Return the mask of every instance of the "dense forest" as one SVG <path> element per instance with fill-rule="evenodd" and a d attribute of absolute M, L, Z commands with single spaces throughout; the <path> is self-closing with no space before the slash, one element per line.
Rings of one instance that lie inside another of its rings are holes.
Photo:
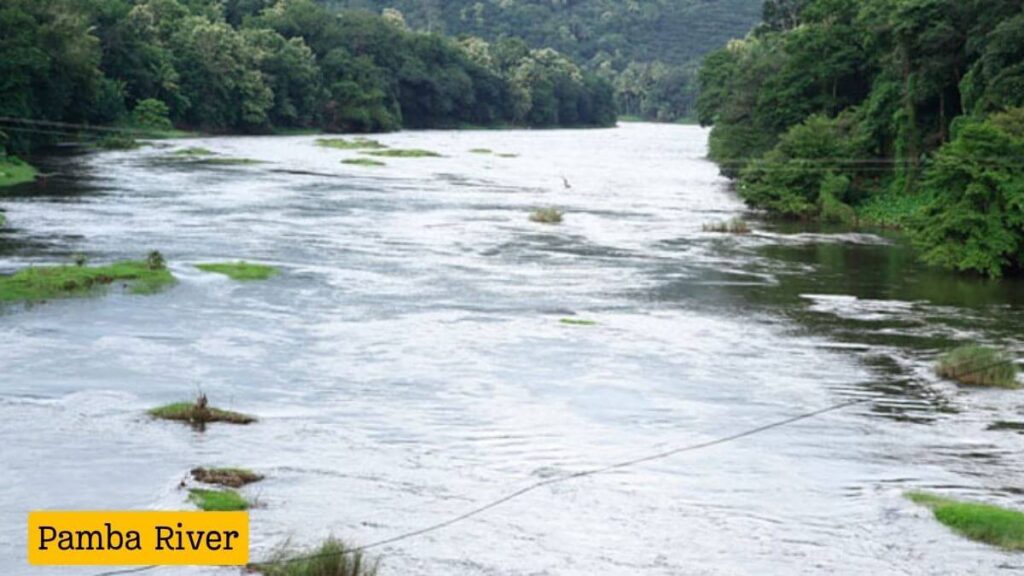
<path fill-rule="evenodd" d="M 738 189 L 749 204 L 788 217 L 843 221 L 861 220 L 907 228 L 929 264 L 996 277 L 1024 270 L 1024 86 L 1024 0 L 768 0 L 763 24 L 747 37 L 707 56 L 700 73 L 699 117 L 702 123 L 712 125 L 711 154 L 726 174 L 738 178 Z"/>
<path fill-rule="evenodd" d="M 572 57 L 587 69 L 614 83 L 619 110 L 622 114 L 666 121 L 694 117 L 697 69 L 703 55 L 731 39 L 744 37 L 758 21 L 761 14 L 761 0 L 560 0 L 320 0 L 323 4 L 336 8 L 364 8 L 372 11 L 393 10 L 401 14 L 412 28 L 442 32 L 455 36 L 475 36 L 491 41 L 520 36 L 532 47 L 550 47 Z"/>
<path fill-rule="evenodd" d="M 470 125 L 573 126 L 614 124 L 613 87 L 552 49 L 530 48 L 520 40 L 505 39 L 492 43 L 470 38 L 458 41 L 435 34 L 408 31 L 401 19 L 358 11 L 332 12 L 310 0 L 3 0 L 0 9 L 0 141 L 8 150 L 25 151 L 58 138 L 58 127 L 69 125 L 116 125 L 150 129 L 186 128 L 214 132 L 252 133 L 301 128 L 363 132 Z"/>

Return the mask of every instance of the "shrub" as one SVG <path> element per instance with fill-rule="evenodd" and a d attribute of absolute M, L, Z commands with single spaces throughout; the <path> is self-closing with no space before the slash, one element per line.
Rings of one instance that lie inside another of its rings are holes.
<path fill-rule="evenodd" d="M 911 221 L 912 236 L 926 263 L 953 270 L 974 272 L 1000 278 L 1007 270 L 1024 270 L 1024 164 L 1018 160 L 1024 156 L 1024 138 L 1015 138 L 1007 129 L 990 121 L 964 126 L 955 140 L 942 148 L 925 174 L 923 192 L 928 200 L 920 215 Z"/>
<path fill-rule="evenodd" d="M 136 105 L 132 112 L 132 121 L 135 126 L 142 128 L 157 130 L 171 130 L 173 126 L 169 118 L 169 108 L 163 101 L 151 98 L 139 101 Z"/>
<path fill-rule="evenodd" d="M 1010 356 L 998 350 L 981 346 L 969 345 L 956 348 L 940 358 L 936 367 L 936 371 L 939 376 L 967 385 L 1003 387 L 1004 388 L 1016 388 L 1020 385 L 1016 382 L 1017 368 Z"/>
<path fill-rule="evenodd" d="M 317 548 L 309 551 L 292 551 L 282 548 L 268 562 L 250 565 L 248 569 L 268 576 L 377 576 L 379 564 L 376 560 L 369 560 L 360 552 L 353 552 L 340 540 L 330 538 Z"/>

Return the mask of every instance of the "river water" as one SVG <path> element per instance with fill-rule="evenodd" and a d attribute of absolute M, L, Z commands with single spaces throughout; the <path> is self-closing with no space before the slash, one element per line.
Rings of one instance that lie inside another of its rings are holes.
<path fill-rule="evenodd" d="M 359 153 L 316 147 L 312 136 L 211 138 L 168 142 L 134 151 L 57 155 L 39 159 L 50 183 L 7 190 L 1 198 L 11 226 L 0 235 L 0 272 L 87 255 L 95 263 L 163 251 L 180 283 L 155 297 L 121 294 L 5 308 L 0 324 L 0 574 L 93 574 L 91 569 L 31 569 L 25 565 L 25 514 L 32 509 L 189 509 L 178 482 L 197 465 L 245 466 L 269 476 L 245 491 L 260 504 L 251 514 L 254 561 L 288 538 L 302 546 L 333 534 L 359 545 L 432 524 L 540 480 L 726 435 L 839 402 L 867 397 L 870 402 L 713 448 L 541 489 L 468 521 L 378 550 L 385 575 L 998 574 L 1024 569 L 1024 558 L 958 538 L 902 496 L 906 490 L 923 489 L 1023 508 L 1024 480 L 1024 396 L 1015 391 L 959 389 L 931 374 L 934 356 L 958 342 L 981 341 L 1022 349 L 1024 284 L 959 278 L 922 269 L 898 235 L 774 225 L 751 217 L 756 233 L 744 237 L 704 233 L 702 224 L 743 214 L 744 208 L 705 156 L 707 132 L 695 127 L 631 124 L 609 131 L 402 132 L 378 138 L 388 146 L 433 149 L 444 158 L 390 159 L 382 169 L 340 164 Z M 199 388 L 218 406 L 258 414 L 262 422 L 250 427 L 211 426 L 205 433 L 145 417 L 147 407 L 191 398 Z M 276 264 L 283 274 L 267 282 L 239 283 L 194 269 L 194 263 L 240 259 Z M 173 150 L 191 146 L 266 162 L 240 166 L 203 165 L 170 159 Z M 560 227 L 531 223 L 527 215 L 536 206 L 560 206 L 567 214 Z M 174 568 L 150 574 L 233 574 L 233 569 Z M 565 325 L 570 317 L 597 322 L 592 326 Z M 471 153 L 477 147 L 518 157 Z"/>

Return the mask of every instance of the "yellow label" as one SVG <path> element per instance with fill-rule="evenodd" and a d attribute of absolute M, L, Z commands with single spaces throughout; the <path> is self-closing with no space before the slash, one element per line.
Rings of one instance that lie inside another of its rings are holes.
<path fill-rule="evenodd" d="M 249 518 L 247 512 L 177 512 L 155 511 L 107 512 L 36 511 L 28 514 L 28 562 L 33 565 L 242 565 L 248 564 L 249 548 Z"/>

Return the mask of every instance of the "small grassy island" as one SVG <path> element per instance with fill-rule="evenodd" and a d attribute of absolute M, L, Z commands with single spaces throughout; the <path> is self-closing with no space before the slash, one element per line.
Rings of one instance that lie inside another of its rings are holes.
<path fill-rule="evenodd" d="M 982 346 L 970 345 L 954 349 L 940 358 L 936 367 L 936 373 L 941 377 L 950 379 L 964 385 L 1015 389 L 1021 387 L 1016 378 L 1018 369 L 1010 356 L 999 350 Z"/>
<path fill-rule="evenodd" d="M 205 395 L 200 395 L 196 402 L 184 402 L 174 403 L 149 410 L 149 414 L 154 418 L 168 420 L 184 422 L 197 426 L 218 422 L 242 425 L 250 424 L 258 421 L 254 416 L 220 409 L 208 406 Z"/>
<path fill-rule="evenodd" d="M 235 491 L 227 489 L 223 490 L 193 489 L 189 489 L 189 500 L 203 511 L 214 512 L 243 511 L 248 509 L 252 506 L 249 501 Z"/>
<path fill-rule="evenodd" d="M 530 216 L 530 221 L 543 224 L 560 224 L 563 220 L 564 216 L 563 212 L 554 208 L 541 208 L 533 211 Z"/>
<path fill-rule="evenodd" d="M 958 501 L 923 492 L 907 493 L 907 498 L 916 503 L 931 508 L 937 520 L 969 539 L 989 544 L 1010 550 L 1024 550 L 1024 513 L 985 504 Z"/>
<path fill-rule="evenodd" d="M 364 152 L 364 154 L 381 157 L 396 158 L 435 158 L 442 157 L 442 155 L 432 151 L 420 149 L 389 149 L 387 150 L 379 150 Z"/>
<path fill-rule="evenodd" d="M 300 551 L 281 549 L 267 562 L 250 564 L 246 570 L 268 576 L 377 576 L 380 564 L 374 560 L 369 560 L 360 552 L 354 552 L 340 540 L 329 538 L 317 548 L 306 551 Z"/>
<path fill-rule="evenodd" d="M 57 298 L 89 295 L 101 288 L 119 281 L 124 282 L 133 294 L 152 294 L 176 282 L 175 278 L 166 267 L 162 256 L 155 252 L 145 261 L 125 261 L 102 266 L 70 265 L 30 267 L 9 276 L 0 277 L 0 302 L 36 302 Z"/>
<path fill-rule="evenodd" d="M 18 184 L 32 182 L 36 178 L 37 172 L 35 168 L 16 157 L 0 155 L 0 187 L 12 186 Z"/>
<path fill-rule="evenodd" d="M 231 263 L 217 263 L 199 264 L 195 267 L 206 272 L 222 274 L 236 281 L 251 281 L 266 280 L 279 274 L 279 270 L 274 267 L 266 265 L 248 263 L 243 261 Z"/>
<path fill-rule="evenodd" d="M 597 325 L 597 321 L 583 319 L 571 318 L 562 318 L 560 321 L 561 324 L 571 326 L 593 326 Z"/>
<path fill-rule="evenodd" d="M 386 163 L 376 160 L 369 158 L 351 158 L 340 161 L 343 164 L 360 166 L 369 167 L 379 167 L 386 166 Z"/>
<path fill-rule="evenodd" d="M 229 488 L 240 488 L 246 485 L 263 480 L 263 476 L 250 470 L 237 468 L 205 468 L 201 467 L 191 470 L 192 477 L 198 482 L 206 484 L 217 485 Z"/>
<path fill-rule="evenodd" d="M 317 139 L 316 144 L 321 147 L 344 150 L 377 150 L 386 148 L 386 146 L 375 140 L 363 137 L 357 137 L 350 140 L 342 138 Z"/>

